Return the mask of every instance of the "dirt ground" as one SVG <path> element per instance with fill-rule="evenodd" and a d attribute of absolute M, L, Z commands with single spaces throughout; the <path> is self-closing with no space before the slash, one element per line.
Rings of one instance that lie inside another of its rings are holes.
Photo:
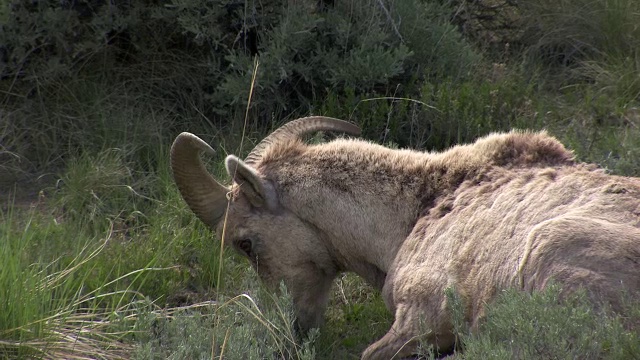
<path fill-rule="evenodd" d="M 5 167 L 0 164 L 0 209 L 2 213 L 6 213 L 10 208 L 19 209 L 28 209 L 37 205 L 42 202 L 47 191 L 55 186 L 55 175 L 51 173 L 38 174 L 19 171 Z"/>

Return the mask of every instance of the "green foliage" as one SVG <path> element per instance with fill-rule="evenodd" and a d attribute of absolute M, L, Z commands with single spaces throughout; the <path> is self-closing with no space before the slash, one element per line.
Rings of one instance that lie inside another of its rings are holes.
<path fill-rule="evenodd" d="M 354 274 L 345 274 L 337 280 L 326 316 L 326 325 L 321 328 L 319 336 L 315 343 L 317 359 L 333 359 L 358 358 L 366 347 L 381 337 L 387 332 L 393 321 L 393 317 L 387 309 L 379 293 L 373 289 L 360 278 Z"/>
<path fill-rule="evenodd" d="M 477 59 L 471 51 L 449 24 L 438 19 L 444 11 L 433 3 L 429 5 L 415 1 L 402 5 L 393 5 L 389 18 L 375 1 L 364 1 L 338 2 L 325 12 L 309 12 L 307 8 L 290 7 L 280 23 L 264 36 L 264 50 L 260 49 L 260 72 L 257 80 L 259 87 L 252 102 L 255 107 L 269 109 L 269 113 L 296 111 L 295 104 L 301 104 L 303 110 L 313 104 L 308 100 L 323 99 L 327 92 L 340 97 L 350 94 L 387 93 L 393 88 L 431 74 L 441 77 L 464 77 Z M 234 56 L 235 68 L 248 70 L 223 83 L 222 87 L 246 89 L 250 80 L 251 58 L 245 54 Z M 429 28 L 422 27 L 423 23 L 433 23 Z M 246 99 L 227 99 L 226 103 Z M 403 24 L 398 28 L 394 27 L 396 22 Z M 239 85 L 230 85 L 239 81 L 244 81 Z"/>
<path fill-rule="evenodd" d="M 631 176 L 638 176 L 640 172 L 640 153 L 637 145 L 640 140 L 640 130 L 634 125 L 639 119 L 636 107 L 632 106 L 623 108 L 618 108 L 605 97 L 593 97 L 585 95 L 582 109 L 572 105 L 565 108 L 558 108 L 555 112 L 547 114 L 547 122 L 551 124 L 550 128 L 561 134 L 561 139 L 567 146 L 575 151 L 579 160 L 596 163 L 616 174 Z"/>
<path fill-rule="evenodd" d="M 542 116 L 544 103 L 535 101 L 535 88 L 519 76 L 512 75 L 494 82 L 489 82 L 474 79 L 462 82 L 449 79 L 422 82 L 415 98 L 405 98 L 396 96 L 367 98 L 351 92 L 345 97 L 330 94 L 321 107 L 321 112 L 330 115 L 349 112 L 351 117 L 362 126 L 365 138 L 374 139 L 381 143 L 394 142 L 400 146 L 421 149 L 444 149 L 459 143 L 470 142 L 479 137 L 495 131 L 507 131 L 512 128 L 540 129 L 546 125 Z"/>
<path fill-rule="evenodd" d="M 8 19 L 10 13 L 10 9 L 9 6 L 10 0 L 0 0 L 0 24 L 6 23 Z"/>
<path fill-rule="evenodd" d="M 59 207 L 65 210 L 65 215 L 84 220 L 92 224 L 104 224 L 114 220 L 126 222 L 135 222 L 140 213 L 136 211 L 133 197 L 135 193 L 131 185 L 133 175 L 124 161 L 122 152 L 116 149 L 111 149 L 102 152 L 94 157 L 85 153 L 78 159 L 70 159 L 66 171 L 58 183 L 58 191 Z M 121 213 L 122 210 L 132 209 L 127 213 Z"/>
<path fill-rule="evenodd" d="M 408 1 L 399 1 L 390 5 L 397 23 L 399 35 L 413 53 L 410 61 L 416 66 L 408 73 L 419 78 L 425 75 L 430 83 L 448 79 L 461 80 L 468 79 L 483 63 L 483 58 L 473 45 L 466 41 L 456 27 L 451 24 L 450 20 L 451 8 L 444 6 L 447 2 L 412 0 Z M 413 78 L 410 83 L 418 79 Z M 406 82 L 401 84 L 407 86 Z"/>
<path fill-rule="evenodd" d="M 163 16 L 163 7 L 152 1 L 143 0 L 114 4 L 104 1 L 61 1 L 44 0 L 30 2 L 15 0 L 9 2 L 10 15 L 2 25 L 0 40 L 4 53 L 0 68 L 0 74 L 19 78 L 23 77 L 27 80 L 45 82 L 54 79 L 66 78 L 70 71 L 74 73 L 97 61 L 103 66 L 112 66 L 118 62 L 128 61 L 142 52 L 148 53 L 172 47 L 172 42 L 182 40 L 180 34 L 170 27 L 170 16 Z"/>
<path fill-rule="evenodd" d="M 114 332 L 114 327 L 121 326 L 135 311 L 135 306 L 142 298 L 130 289 L 107 290 L 109 283 L 105 277 L 99 280 L 100 286 L 88 290 L 85 285 L 91 276 L 94 261 L 106 244 L 107 239 L 96 239 L 97 245 L 87 244 L 72 251 L 72 258 L 67 261 L 57 258 L 50 261 L 49 246 L 41 246 L 48 241 L 59 242 L 72 238 L 77 229 L 63 229 L 51 219 L 43 219 L 35 212 L 31 213 L 23 224 L 14 217 L 13 212 L 2 214 L 0 225 L 0 239 L 3 244 L 0 250 L 0 260 L 3 266 L 0 276 L 0 295 L 3 300 L 0 306 L 0 358 L 51 358 L 83 356 L 87 354 L 104 357 L 118 358 L 131 349 L 129 345 L 116 342 L 126 334 Z M 104 312 L 104 307 L 109 302 L 111 311 Z M 122 314 L 120 318 L 111 318 L 111 314 Z M 119 303 L 123 298 L 128 298 L 127 302 Z"/>
<path fill-rule="evenodd" d="M 305 341 L 299 343 L 294 333 L 294 320 L 291 298 L 283 284 L 280 289 L 281 295 L 275 296 L 258 287 L 255 278 L 249 280 L 257 291 L 227 299 L 219 297 L 217 304 L 210 303 L 197 305 L 176 311 L 168 316 L 164 314 L 147 314 L 138 325 L 141 330 L 154 335 L 141 338 L 134 359 L 208 359 L 220 357 L 226 359 L 315 359 L 315 353 L 312 345 L 318 333 L 314 330 Z"/>
<path fill-rule="evenodd" d="M 113 84 L 114 79 L 92 78 L 76 78 L 65 81 L 60 80 L 52 81 L 49 86 L 37 85 L 35 98 L 24 98 L 21 106 L 14 108 L 8 104 L 10 97 L 5 98 L 6 110 L 0 114 L 0 133 L 8 140 L 4 145 L 24 164 L 33 164 L 32 168 L 61 168 L 63 162 L 84 156 L 82 152 L 87 151 L 92 155 L 110 148 L 117 149 L 122 162 L 128 166 L 132 163 L 150 170 L 154 170 L 156 161 L 151 155 L 165 150 L 169 143 L 166 136 L 176 118 L 168 104 L 162 101 L 150 101 L 151 95 L 138 93 L 126 84 Z"/>
<path fill-rule="evenodd" d="M 351 0 L 320 9 L 313 1 L 288 2 L 276 0 L 239 4 L 228 1 L 177 0 L 169 4 L 137 0 L 125 3 L 36 1 L 32 5 L 16 0 L 11 6 L 11 15 L 3 27 L 0 44 L 5 56 L 0 57 L 0 86 L 6 96 L 4 101 L 17 125 L 7 129 L 27 137 L 18 149 L 20 154 L 32 154 L 29 144 L 53 143 L 52 153 L 64 154 L 77 148 L 114 138 L 132 138 L 132 144 L 139 144 L 139 133 L 164 127 L 146 118 L 162 119 L 166 113 L 173 123 L 172 114 L 192 113 L 204 118 L 207 126 L 239 128 L 237 121 L 249 104 L 248 95 L 257 62 L 257 82 L 250 105 L 251 129 L 270 127 L 268 122 L 293 114 L 306 114 L 329 93 L 341 97 L 347 94 L 386 94 L 396 87 L 405 87 L 407 95 L 416 79 L 465 79 L 482 59 L 447 20 L 449 9 L 439 3 L 414 0 L 390 5 L 371 0 Z M 123 112 L 132 100 L 153 104 L 147 115 Z M 96 106 L 119 104 L 107 112 L 96 112 Z M 31 103 L 35 95 L 32 106 L 14 108 L 14 104 Z M 87 133 L 85 143 L 78 133 Z M 50 160 L 40 156 L 38 162 Z"/>
<path fill-rule="evenodd" d="M 504 14 L 509 23 L 518 24 L 522 13 L 525 27 L 473 34 L 477 24 L 458 22 L 462 15 L 494 13 L 504 2 L 348 0 L 331 2 L 270 0 L 237 2 L 228 0 L 36 1 L 0 1 L 0 186 L 40 171 L 55 173 L 58 181 L 42 191 L 36 209 L 23 212 L 21 203 L 0 218 L 1 261 L 0 284 L 0 357 L 68 357 L 68 353 L 44 353 L 42 349 L 63 349 L 64 340 L 76 339 L 71 348 L 95 356 L 114 358 L 132 355 L 131 344 L 137 343 L 136 358 L 210 358 L 224 353 L 224 358 L 356 358 L 366 346 L 387 332 L 392 320 L 379 295 L 354 276 L 340 277 L 318 340 L 301 344 L 293 337 L 290 298 L 272 296 L 260 289 L 245 262 L 227 252 L 220 256 L 220 243 L 188 210 L 174 186 L 167 161 L 170 141 L 181 131 L 195 132 L 220 152 L 213 173 L 220 175 L 224 153 L 247 153 L 236 145 L 252 143 L 286 119 L 313 113 L 345 118 L 361 125 L 365 139 L 397 147 L 442 149 L 491 132 L 514 128 L 547 128 L 586 161 L 596 162 L 619 174 L 640 175 L 640 107 L 639 2 L 632 0 L 574 0 L 521 2 Z M 508 292 L 489 311 L 489 318 L 476 335 L 464 332 L 465 324 L 455 326 L 467 358 L 596 357 L 638 357 L 638 336 L 620 327 L 620 318 L 594 312 L 577 297 L 561 302 L 551 292 L 531 296 Z M 633 322 L 640 318 L 638 306 L 624 313 Z"/>
<path fill-rule="evenodd" d="M 88 155 L 69 165 L 56 192 L 46 196 L 31 211 L 9 210 L 0 221 L 0 238 L 4 245 L 0 251 L 3 270 L 0 274 L 1 295 L 4 300 L 0 312 L 0 358 L 12 358 L 38 355 L 50 358 L 60 358 L 85 352 L 108 358 L 119 358 L 131 351 L 131 341 L 137 316 L 144 313 L 138 306 L 150 299 L 161 306 L 191 302 L 223 284 L 217 284 L 218 272 L 223 267 L 218 261 L 231 262 L 230 256 L 220 257 L 218 245 L 210 240 L 209 232 L 190 215 L 168 176 L 156 180 L 147 195 L 164 195 L 163 201 L 141 195 L 144 189 L 126 186 L 126 191 L 120 192 L 120 181 L 130 179 L 118 151 L 106 151 L 93 158 Z M 225 268 L 233 270 L 234 266 L 226 263 Z M 162 167 L 169 167 L 166 157 Z M 140 197 L 145 202 L 136 204 Z"/>
<path fill-rule="evenodd" d="M 537 31 L 535 39 L 539 41 L 538 46 L 565 50 L 563 54 L 568 57 L 574 56 L 595 55 L 626 56 L 637 51 L 638 37 L 640 29 L 636 28 L 639 4 L 632 0 L 608 0 L 604 1 L 572 0 L 554 1 L 546 0 L 523 4 L 523 8 L 527 13 L 528 19 L 534 23 Z"/>
<path fill-rule="evenodd" d="M 144 268 L 160 268 L 166 270 L 151 276 L 135 276 L 136 289 L 149 297 L 167 302 L 182 301 L 183 293 L 196 290 L 201 291 L 221 285 L 216 283 L 221 264 L 218 243 L 210 240 L 209 231 L 193 217 L 180 197 L 167 170 L 156 171 L 154 177 L 140 175 L 141 169 L 136 169 L 135 164 L 126 164 L 121 151 L 111 149 L 100 153 L 96 157 L 85 154 L 76 161 L 70 161 L 66 170 L 58 184 L 58 188 L 52 196 L 52 201 L 64 222 L 82 227 L 84 235 L 109 233 L 111 240 L 98 257 L 93 272 L 97 276 L 95 281 L 89 280 L 85 285 L 90 288 L 99 286 L 103 278 L 116 277 Z M 52 241 L 46 246 L 53 250 L 51 259 L 68 246 L 68 238 L 66 244 Z M 161 154 L 152 155 L 161 162 L 157 166 L 163 169 L 169 169 L 167 154 L 163 149 Z M 115 288 L 129 284 L 112 284 Z"/>
<path fill-rule="evenodd" d="M 580 0 L 564 0 L 560 1 L 545 0 L 522 3 L 523 11 L 529 24 L 529 35 L 528 42 L 532 45 L 527 51 L 536 61 L 554 65 L 562 65 L 580 69 L 574 73 L 575 78 L 597 79 L 597 73 L 614 71 L 619 76 L 630 70 L 637 69 L 637 64 L 640 54 L 640 30 L 637 25 L 640 20 L 640 4 L 633 0 L 608 0 L 602 1 Z M 593 61 L 598 61 L 604 68 L 594 74 L 585 73 L 581 68 L 585 61 L 593 66 Z M 631 82 L 638 82 L 633 78 Z M 613 81 L 607 85 L 614 85 Z M 638 96 L 637 90 L 634 95 Z"/>
<path fill-rule="evenodd" d="M 36 338 L 42 335 L 41 324 L 36 324 L 31 328 L 17 331 L 6 334 L 7 330 L 18 329 L 22 326 L 37 321 L 41 315 L 38 310 L 42 305 L 42 296 L 34 296 L 30 294 L 34 289 L 38 289 L 38 275 L 39 269 L 29 266 L 33 260 L 27 256 L 35 235 L 47 234 L 47 228 L 34 230 L 29 221 L 23 228 L 16 228 L 20 226 L 14 221 L 12 213 L 2 215 L 1 230 L 3 245 L 0 249 L 0 253 L 3 269 L 0 273 L 0 293 L 3 300 L 4 311 L 0 311 L 0 327 L 3 338 L 8 337 L 18 340 L 32 336 Z"/>
<path fill-rule="evenodd" d="M 462 340 L 463 352 L 456 355 L 466 359 L 528 359 L 551 358 L 608 359 L 633 359 L 640 357 L 640 335 L 626 326 L 638 321 L 640 312 L 640 303 L 630 301 L 624 318 L 605 309 L 595 310 L 583 292 L 569 295 L 561 294 L 561 288 L 557 285 L 551 285 L 544 291 L 531 294 L 516 290 L 504 291 L 493 304 L 489 304 L 486 309 L 486 318 L 476 331 L 458 333 Z"/>

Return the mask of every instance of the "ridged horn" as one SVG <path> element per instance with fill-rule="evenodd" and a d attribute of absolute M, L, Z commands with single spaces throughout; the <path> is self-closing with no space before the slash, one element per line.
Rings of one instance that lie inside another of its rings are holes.
<path fill-rule="evenodd" d="M 249 155 L 245 158 L 245 163 L 249 165 L 254 165 L 260 161 L 265 150 L 273 144 L 284 141 L 301 137 L 306 134 L 321 131 L 333 131 L 342 132 L 355 136 L 360 135 L 361 130 L 358 126 L 348 122 L 330 117 L 316 116 L 309 116 L 311 117 L 300 118 L 287 123 L 273 132 L 256 145 Z"/>
<path fill-rule="evenodd" d="M 177 136 L 171 148 L 170 162 L 175 182 L 183 198 L 198 218 L 213 229 L 225 214 L 227 202 L 226 195 L 229 189 L 217 182 L 206 169 L 200 158 L 200 153 L 204 152 L 211 155 L 216 153 L 208 144 L 194 134 L 184 132 Z"/>

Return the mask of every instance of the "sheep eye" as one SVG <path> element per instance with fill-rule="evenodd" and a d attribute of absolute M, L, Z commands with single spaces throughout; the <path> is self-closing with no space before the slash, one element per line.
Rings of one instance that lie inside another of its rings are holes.
<path fill-rule="evenodd" d="M 237 244 L 238 249 L 243 252 L 246 256 L 251 257 L 249 258 L 253 257 L 252 245 L 252 241 L 249 239 L 244 239 L 240 241 Z"/>

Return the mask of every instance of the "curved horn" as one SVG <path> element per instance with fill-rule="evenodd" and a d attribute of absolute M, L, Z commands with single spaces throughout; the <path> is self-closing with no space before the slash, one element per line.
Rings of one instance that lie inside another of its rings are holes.
<path fill-rule="evenodd" d="M 170 162 L 176 184 L 183 198 L 197 217 L 210 227 L 214 228 L 224 215 L 226 208 L 226 195 L 229 189 L 217 182 L 206 169 L 199 156 L 201 151 L 210 154 L 216 153 L 207 143 L 191 133 L 184 132 L 177 136 L 171 148 Z"/>
<path fill-rule="evenodd" d="M 261 160 L 263 153 L 270 145 L 291 139 L 299 138 L 302 135 L 318 131 L 337 131 L 356 136 L 361 134 L 361 130 L 358 126 L 348 122 L 330 117 L 316 116 L 309 116 L 311 117 L 300 118 L 287 123 L 276 130 L 256 145 L 249 155 L 245 158 L 245 163 L 249 165 L 254 165 Z"/>

